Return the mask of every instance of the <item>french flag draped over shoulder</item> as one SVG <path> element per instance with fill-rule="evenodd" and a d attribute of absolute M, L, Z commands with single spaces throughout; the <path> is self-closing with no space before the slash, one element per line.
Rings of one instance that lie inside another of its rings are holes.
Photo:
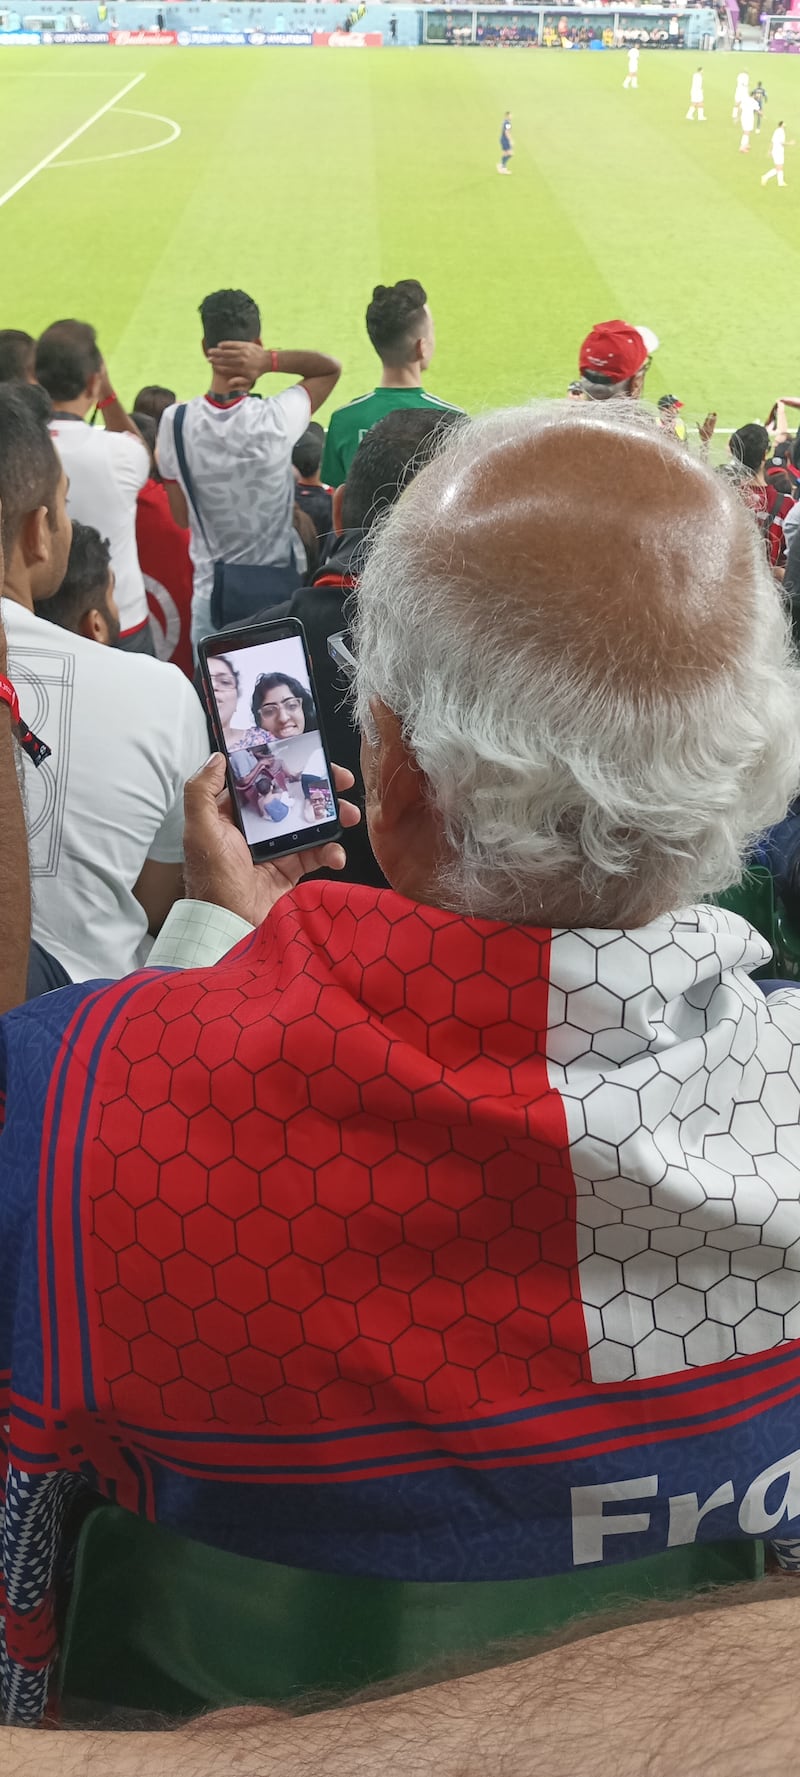
<path fill-rule="evenodd" d="M 2 1702 L 6 1720 L 33 1721 L 42 1713 L 55 1646 L 53 1600 L 69 1503 L 81 1488 L 224 1549 L 308 1568 L 413 1580 L 503 1580 L 634 1558 L 696 1540 L 800 1533 L 800 999 L 791 990 L 764 997 L 748 976 L 766 957 L 764 942 L 736 917 L 702 906 L 633 932 L 545 931 L 467 919 L 367 888 L 313 883 L 283 900 L 263 927 L 211 970 L 142 973 L 111 987 L 67 989 L 12 1013 L 0 1028 L 5 1127 L 0 1146 L 0 1383 L 4 1445 Z"/>

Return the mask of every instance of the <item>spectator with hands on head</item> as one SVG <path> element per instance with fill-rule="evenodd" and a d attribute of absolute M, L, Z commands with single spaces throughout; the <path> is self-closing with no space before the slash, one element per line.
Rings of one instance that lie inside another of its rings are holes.
<path fill-rule="evenodd" d="M 190 529 L 193 568 L 192 639 L 195 645 L 203 636 L 243 616 L 229 587 L 232 576 L 256 577 L 262 586 L 264 602 L 291 595 L 307 565 L 294 528 L 295 484 L 291 451 L 307 429 L 311 415 L 329 396 L 341 371 L 337 360 L 319 352 L 266 350 L 261 342 L 261 316 L 256 302 L 242 290 L 219 290 L 206 297 L 199 308 L 203 327 L 202 351 L 211 368 L 211 387 L 204 396 L 166 408 L 159 422 L 156 458 L 175 522 Z M 261 400 L 248 399 L 255 382 L 264 374 L 298 375 L 299 382 Z"/>

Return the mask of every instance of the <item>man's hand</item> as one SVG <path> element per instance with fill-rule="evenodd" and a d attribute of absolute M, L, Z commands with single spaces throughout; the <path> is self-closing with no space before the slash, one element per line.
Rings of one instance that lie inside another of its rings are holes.
<path fill-rule="evenodd" d="M 144 442 L 134 421 L 127 413 L 114 391 L 107 365 L 103 358 L 99 375 L 99 384 L 96 400 L 97 409 L 105 402 L 110 402 L 103 409 L 102 417 L 106 432 L 127 433 L 135 436 L 142 444 Z"/>
<path fill-rule="evenodd" d="M 233 389 L 249 390 L 260 376 L 270 368 L 270 355 L 259 343 L 243 341 L 226 341 L 208 350 L 208 359 L 215 373 L 223 377 Z"/>
<path fill-rule="evenodd" d="M 102 401 L 107 399 L 113 392 L 113 387 L 105 360 L 103 359 L 100 372 L 100 382 L 97 399 L 98 404 Z"/>
<path fill-rule="evenodd" d="M 701 444 L 704 448 L 708 448 L 716 427 L 718 416 L 716 412 L 710 412 L 705 418 L 703 422 L 697 425 Z"/>
<path fill-rule="evenodd" d="M 341 366 L 337 360 L 317 352 L 301 350 L 283 350 L 272 352 L 253 342 L 225 341 L 210 349 L 207 355 L 214 372 L 226 381 L 231 392 L 248 391 L 260 376 L 273 370 L 279 374 L 299 377 L 308 396 L 312 414 L 328 399 L 341 373 Z"/>
<path fill-rule="evenodd" d="M 342 846 L 334 842 L 298 853 L 289 853 L 272 862 L 254 865 L 246 840 L 231 819 L 225 781 L 225 759 L 217 753 L 185 784 L 184 877 L 187 897 L 209 902 L 230 910 L 255 927 L 260 924 L 280 898 L 287 893 L 307 874 L 322 868 L 343 870 L 346 860 Z M 360 821 L 360 809 L 345 800 L 339 803 L 340 824 L 348 829 Z M 334 782 L 338 793 L 353 786 L 353 774 L 334 765 Z"/>
<path fill-rule="evenodd" d="M 771 435 L 773 449 L 779 443 L 787 442 L 794 435 L 793 430 L 789 425 L 787 419 L 785 403 L 783 399 L 779 399 L 776 404 L 774 425 L 767 428 Z"/>

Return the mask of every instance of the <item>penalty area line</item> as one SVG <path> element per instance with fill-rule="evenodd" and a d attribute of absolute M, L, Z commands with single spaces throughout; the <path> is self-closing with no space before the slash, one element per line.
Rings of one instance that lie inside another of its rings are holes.
<path fill-rule="evenodd" d="M 143 71 L 135 77 L 86 120 L 83 124 L 36 164 L 32 169 L 0 196 L 0 208 L 27 186 L 40 172 L 44 170 L 130 92 L 144 80 L 145 76 Z"/>

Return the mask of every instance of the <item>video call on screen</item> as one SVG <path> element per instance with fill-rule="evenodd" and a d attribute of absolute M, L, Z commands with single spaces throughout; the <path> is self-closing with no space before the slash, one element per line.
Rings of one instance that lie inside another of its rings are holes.
<path fill-rule="evenodd" d="M 305 836 L 310 829 L 336 820 L 336 805 L 321 738 L 302 642 L 298 637 L 288 637 L 209 657 L 208 665 L 218 717 L 245 832 L 250 845 L 288 835 Z"/>

